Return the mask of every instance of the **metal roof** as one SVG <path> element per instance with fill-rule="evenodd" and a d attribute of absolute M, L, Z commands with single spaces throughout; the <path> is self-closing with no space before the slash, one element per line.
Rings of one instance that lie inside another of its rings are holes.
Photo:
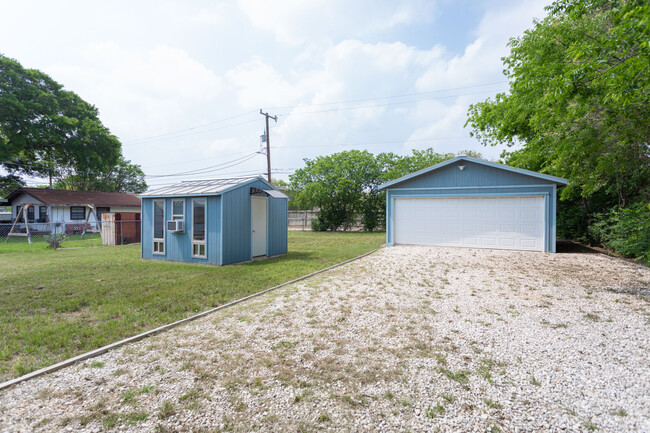
<path fill-rule="evenodd" d="M 407 175 L 397 179 L 390 181 L 378 186 L 377 189 L 381 190 L 418 176 L 441 168 L 454 163 L 458 161 L 463 160 L 480 164 L 512 172 L 524 175 L 542 179 L 561 185 L 566 185 L 568 181 L 562 178 L 554 176 L 531 171 L 529 170 L 511 167 L 507 165 L 491 162 L 482 159 L 466 156 L 459 156 L 421 170 Z"/>
<path fill-rule="evenodd" d="M 184 181 L 180 183 L 148 191 L 140 195 L 140 197 L 178 196 L 201 195 L 220 195 L 234 188 L 256 180 L 260 180 L 268 184 L 263 178 L 259 177 L 235 178 L 231 178 L 204 180 L 200 180 Z"/>

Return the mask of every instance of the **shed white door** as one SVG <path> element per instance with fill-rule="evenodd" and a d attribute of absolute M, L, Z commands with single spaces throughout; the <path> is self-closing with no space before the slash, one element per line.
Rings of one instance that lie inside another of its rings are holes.
<path fill-rule="evenodd" d="M 425 245 L 544 251 L 544 197 L 493 197 L 485 198 L 471 197 L 469 198 L 396 198 L 394 213 L 394 239 L 396 244 Z"/>
<path fill-rule="evenodd" d="M 266 241 L 267 237 L 267 199 L 264 197 L 251 196 L 252 214 L 252 257 L 266 255 L 267 249 Z"/>

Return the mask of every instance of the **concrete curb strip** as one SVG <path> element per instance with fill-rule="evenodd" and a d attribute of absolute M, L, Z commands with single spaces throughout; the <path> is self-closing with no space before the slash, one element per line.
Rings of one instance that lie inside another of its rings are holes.
<path fill-rule="evenodd" d="M 228 303 L 197 314 L 193 316 L 153 329 L 94 350 L 60 362 L 58 363 L 13 379 L 0 383 L 0 391 L 17 384 L 37 377 L 46 374 L 51 373 L 76 363 L 82 361 L 98 356 L 128 343 L 135 342 L 164 331 L 211 314 L 218 311 L 235 305 L 277 289 L 312 277 L 355 261 L 374 253 L 378 251 L 383 247 L 377 249 L 345 261 L 278 285 L 247 296 Z"/>

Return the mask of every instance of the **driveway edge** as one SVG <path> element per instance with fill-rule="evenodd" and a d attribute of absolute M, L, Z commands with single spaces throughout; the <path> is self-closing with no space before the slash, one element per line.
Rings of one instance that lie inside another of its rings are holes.
<path fill-rule="evenodd" d="M 58 363 L 7 381 L 0 383 L 0 391 L 11 387 L 22 382 L 38 377 L 45 374 L 51 373 L 81 361 L 96 357 L 109 351 L 129 343 L 136 342 L 159 333 L 176 327 L 183 324 L 206 316 L 221 310 L 238 304 L 288 285 L 310 278 L 314 276 L 337 268 L 375 253 L 385 247 L 383 246 L 369 252 L 295 279 L 230 302 L 184 319 L 179 320 L 122 340 L 60 362 Z"/>

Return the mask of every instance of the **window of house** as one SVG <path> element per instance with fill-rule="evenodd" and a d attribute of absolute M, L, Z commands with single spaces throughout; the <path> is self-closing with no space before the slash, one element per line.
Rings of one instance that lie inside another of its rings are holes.
<path fill-rule="evenodd" d="M 181 200 L 172 200 L 172 220 L 184 220 L 185 200 L 183 199 L 179 199 Z"/>
<path fill-rule="evenodd" d="M 86 216 L 86 207 L 84 206 L 71 206 L 70 209 L 70 219 L 73 220 L 85 220 Z"/>
<path fill-rule="evenodd" d="M 192 256 L 199 257 L 206 257 L 206 199 L 196 199 L 192 201 Z"/>
<path fill-rule="evenodd" d="M 15 218 L 16 218 L 20 215 L 20 211 L 22 207 L 19 204 L 18 207 L 17 205 L 15 209 L 16 211 Z M 23 220 L 24 216 L 25 215 L 21 215 L 21 220 Z"/>
<path fill-rule="evenodd" d="M 153 200 L 153 254 L 164 254 L 165 252 L 164 238 L 165 234 L 165 200 Z"/>
<path fill-rule="evenodd" d="M 43 223 L 47 222 L 47 206 L 39 206 L 39 216 L 38 221 L 39 223 Z"/>

